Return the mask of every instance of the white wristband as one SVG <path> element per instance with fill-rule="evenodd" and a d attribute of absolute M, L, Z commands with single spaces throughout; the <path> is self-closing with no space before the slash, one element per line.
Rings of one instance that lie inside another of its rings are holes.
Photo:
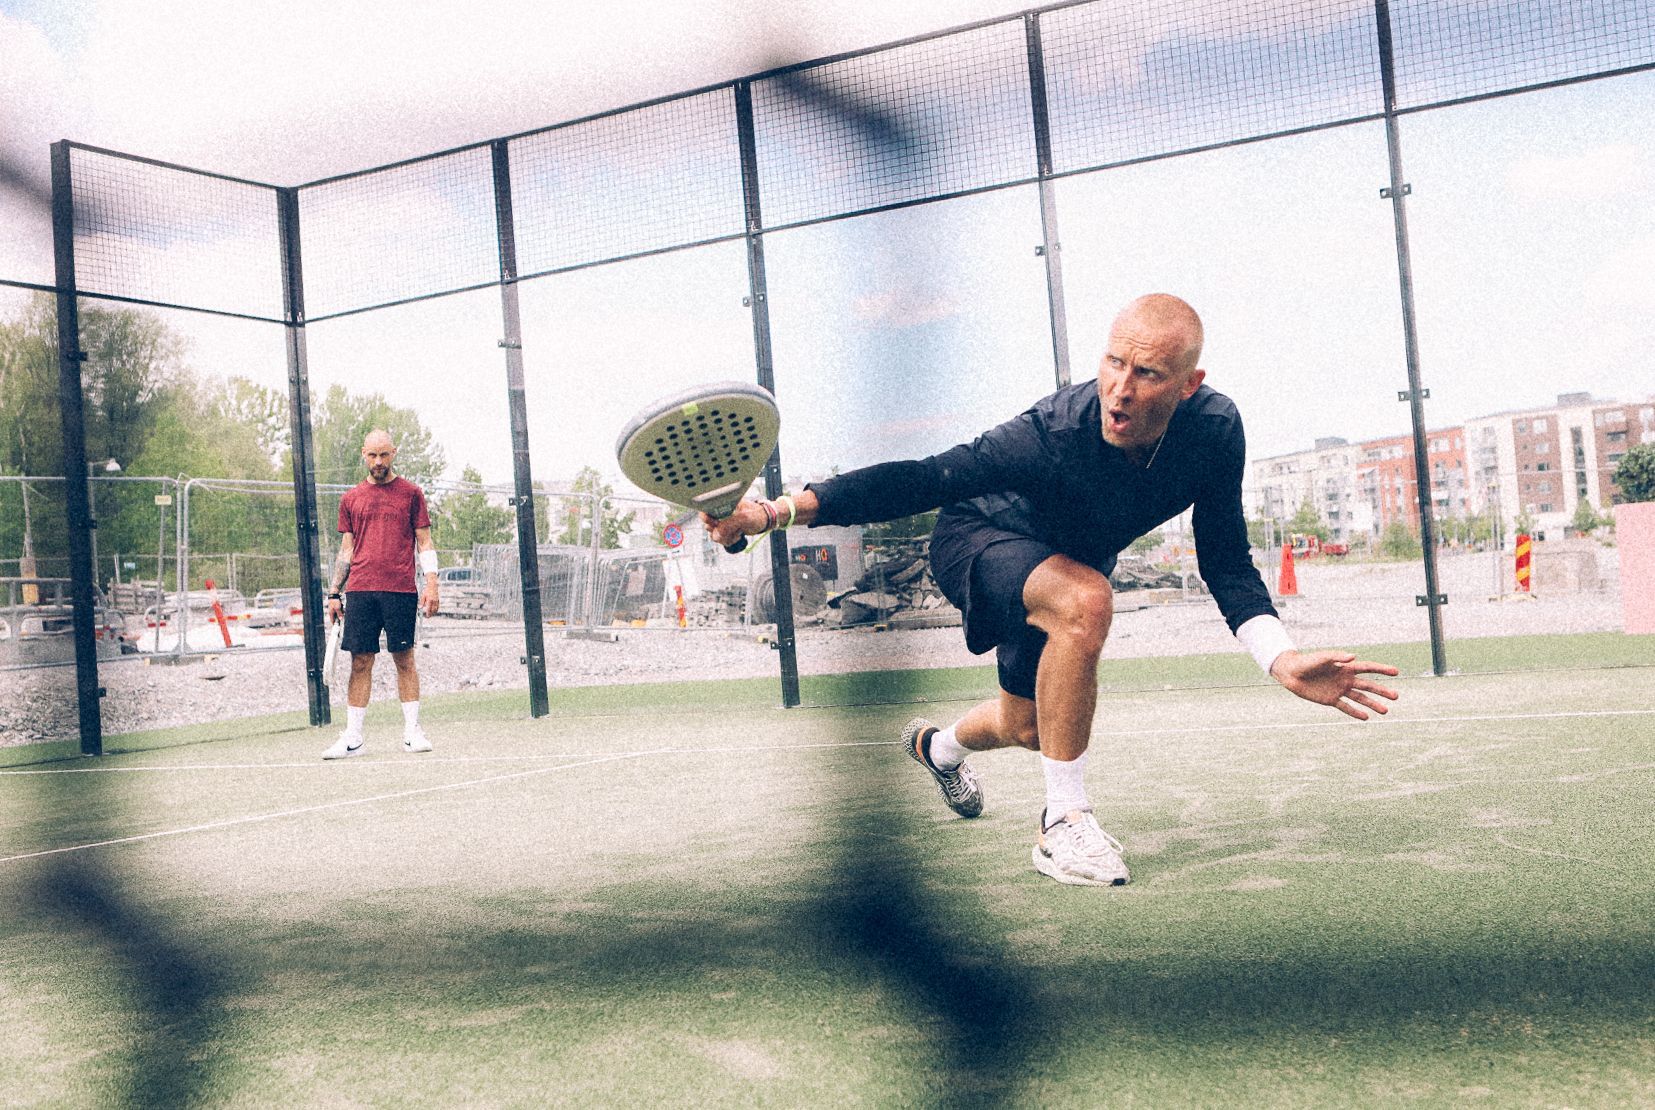
<path fill-rule="evenodd" d="M 1263 671 L 1268 675 L 1274 662 L 1282 652 L 1295 650 L 1295 646 L 1279 619 L 1270 615 L 1259 615 L 1244 622 L 1235 632 L 1236 638 L 1253 657 Z"/>
<path fill-rule="evenodd" d="M 436 574 L 438 570 L 438 557 L 436 551 L 428 549 L 419 552 L 419 564 L 422 571 L 427 574 Z"/>

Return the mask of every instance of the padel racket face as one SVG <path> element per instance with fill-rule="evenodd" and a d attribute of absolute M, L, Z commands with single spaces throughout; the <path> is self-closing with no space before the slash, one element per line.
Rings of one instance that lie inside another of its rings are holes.
<path fill-rule="evenodd" d="M 763 469 L 778 443 L 780 416 L 772 394 L 760 387 L 742 382 L 721 382 L 697 387 L 651 403 L 630 421 L 617 440 L 617 458 L 623 474 L 639 488 L 659 498 L 722 518 L 730 513 Z"/>

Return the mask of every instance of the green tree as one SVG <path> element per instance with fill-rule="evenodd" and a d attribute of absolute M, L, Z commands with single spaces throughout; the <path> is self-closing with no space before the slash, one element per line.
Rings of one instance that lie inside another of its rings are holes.
<path fill-rule="evenodd" d="M 557 500 L 557 507 L 561 528 L 556 542 L 564 544 L 584 544 L 589 542 L 590 497 L 609 498 L 613 493 L 612 487 L 603 481 L 598 471 L 591 467 L 583 467 L 572 482 L 570 492 L 584 496 Z M 609 550 L 621 547 L 621 536 L 631 533 L 636 514 L 633 510 L 621 515 L 612 502 L 604 502 L 601 518 L 601 547 Z"/>
<path fill-rule="evenodd" d="M 1386 526 L 1381 536 L 1379 548 L 1382 555 L 1393 558 L 1414 558 L 1421 556 L 1422 550 L 1418 534 L 1409 524 L 1397 520 Z"/>
<path fill-rule="evenodd" d="M 1515 517 L 1513 527 L 1513 534 L 1533 536 L 1537 525 L 1537 519 L 1525 508 Z"/>
<path fill-rule="evenodd" d="M 312 421 L 316 480 L 320 483 L 352 484 L 366 476 L 360 453 L 367 434 L 378 427 L 388 431 L 397 446 L 396 472 L 418 482 L 441 476 L 446 470 L 445 454 L 413 410 L 391 405 L 381 394 L 352 395 L 343 385 L 333 384 L 313 408 Z"/>
<path fill-rule="evenodd" d="M 115 458 L 127 474 L 177 473 L 182 467 L 169 464 L 154 469 L 152 441 L 170 395 L 193 384 L 195 378 L 183 363 L 184 342 L 155 316 L 137 309 L 86 305 L 79 313 L 83 367 L 84 426 L 88 460 Z M 18 475 L 59 475 L 62 471 L 62 441 L 58 399 L 58 364 L 55 304 L 49 295 L 41 295 L 30 300 L 15 318 L 0 324 L 0 472 Z M 0 523 L 0 557 L 10 558 L 26 543 L 43 559 L 61 559 L 66 555 L 68 529 L 64 514 L 64 485 L 52 483 L 31 485 L 27 529 L 16 516 Z M 124 504 L 136 493 L 124 483 L 100 483 L 96 493 L 101 555 L 120 549 L 126 538 L 120 534 Z M 154 546 L 154 513 L 144 513 L 148 545 Z"/>
<path fill-rule="evenodd" d="M 434 543 L 441 549 L 470 551 L 476 544 L 499 544 L 509 542 L 515 534 L 515 517 L 509 509 L 490 504 L 487 493 L 480 489 L 447 492 L 432 500 L 430 511 Z M 462 470 L 462 482 L 481 487 L 481 475 L 474 467 L 468 466 Z"/>
<path fill-rule="evenodd" d="M 1287 523 L 1286 528 L 1287 532 L 1314 535 L 1320 541 L 1327 541 L 1331 533 L 1310 499 L 1307 497 L 1299 507 L 1295 514 Z"/>
<path fill-rule="evenodd" d="M 1604 522 L 1587 498 L 1582 497 L 1579 501 L 1575 512 L 1571 520 L 1571 528 L 1584 535 L 1589 535 L 1598 529 Z"/>
<path fill-rule="evenodd" d="M 291 482 L 286 463 L 271 461 L 257 427 L 238 418 L 234 410 L 231 383 L 188 379 L 169 385 L 152 402 L 152 432 L 145 446 L 127 469 L 135 475 L 178 475 L 236 481 Z M 227 489 L 210 484 L 192 487 L 189 516 L 193 587 L 209 576 L 224 577 L 226 564 L 209 556 L 230 554 L 292 556 L 296 540 L 293 498 L 289 490 L 244 491 Z M 147 484 L 118 483 L 99 491 L 101 551 L 150 552 L 157 546 L 157 511 L 151 498 L 159 490 Z M 249 593 L 264 585 L 295 585 L 296 563 L 270 561 L 268 580 L 253 578 L 238 583 Z"/>
<path fill-rule="evenodd" d="M 1142 556 L 1147 556 L 1159 548 L 1164 541 L 1161 532 L 1157 529 L 1137 538 L 1128 545 L 1127 551 L 1131 554 Z"/>
<path fill-rule="evenodd" d="M 218 403 L 219 411 L 227 418 L 252 429 L 260 449 L 273 466 L 283 470 L 290 469 L 289 455 L 291 443 L 289 402 L 286 392 L 273 390 L 238 376 L 233 376 L 226 381 Z"/>
<path fill-rule="evenodd" d="M 1655 444 L 1640 444 L 1629 449 L 1620 460 L 1612 479 L 1624 500 L 1631 503 L 1655 501 Z"/>
<path fill-rule="evenodd" d="M 937 509 L 893 520 L 866 525 L 863 534 L 866 541 L 876 543 L 883 540 L 917 538 L 930 535 L 934 528 L 938 513 Z"/>

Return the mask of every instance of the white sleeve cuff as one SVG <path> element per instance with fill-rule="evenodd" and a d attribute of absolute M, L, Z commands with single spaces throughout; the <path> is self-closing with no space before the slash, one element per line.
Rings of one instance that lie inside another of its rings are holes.
<path fill-rule="evenodd" d="M 1283 652 L 1296 649 L 1279 618 L 1269 615 L 1258 615 L 1244 622 L 1235 632 L 1236 638 L 1253 657 L 1262 670 L 1268 675 L 1275 660 Z"/>
<path fill-rule="evenodd" d="M 421 570 L 427 574 L 436 574 L 438 570 L 438 556 L 435 550 L 428 549 L 419 552 L 419 562 Z"/>

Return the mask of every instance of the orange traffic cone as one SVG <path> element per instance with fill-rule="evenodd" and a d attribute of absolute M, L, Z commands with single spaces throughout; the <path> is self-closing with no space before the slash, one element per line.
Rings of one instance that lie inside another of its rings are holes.
<path fill-rule="evenodd" d="M 1297 596 L 1298 590 L 1293 559 L 1293 550 L 1290 542 L 1284 542 L 1280 567 L 1278 586 L 1278 594 L 1283 597 Z"/>

